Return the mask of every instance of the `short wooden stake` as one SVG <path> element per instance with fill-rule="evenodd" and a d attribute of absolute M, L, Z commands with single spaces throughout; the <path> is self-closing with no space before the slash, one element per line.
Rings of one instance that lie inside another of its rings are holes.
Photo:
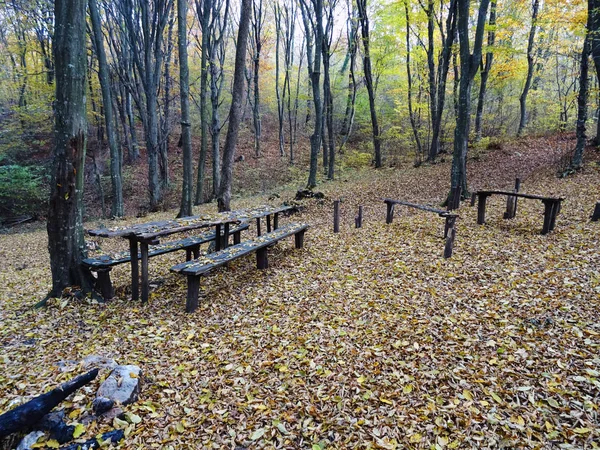
<path fill-rule="evenodd" d="M 333 229 L 334 233 L 339 233 L 339 207 L 340 201 L 335 199 L 334 204 L 334 222 Z"/>
<path fill-rule="evenodd" d="M 388 202 L 386 202 L 387 208 L 386 222 L 387 224 L 391 224 L 393 222 L 394 212 L 394 203 Z"/>
<path fill-rule="evenodd" d="M 359 206 L 358 214 L 355 219 L 355 224 L 356 228 L 360 228 L 362 227 L 363 213 L 363 206 Z"/>
<path fill-rule="evenodd" d="M 485 224 L 485 214 L 487 197 L 489 196 L 479 193 L 481 194 L 478 194 L 479 199 L 478 202 L 478 214 L 477 223 L 481 225 Z"/>
<path fill-rule="evenodd" d="M 444 252 L 444 258 L 446 259 L 451 257 L 453 252 L 453 246 L 456 233 L 455 227 L 451 227 L 449 231 L 447 236 L 446 241 Z"/>
<path fill-rule="evenodd" d="M 299 249 L 303 247 L 304 237 L 305 231 L 303 230 L 295 234 L 295 246 L 298 250 Z"/>
<path fill-rule="evenodd" d="M 591 221 L 595 222 L 599 220 L 600 220 L 600 202 L 599 202 L 597 203 L 596 203 L 594 211 L 591 217 Z"/>

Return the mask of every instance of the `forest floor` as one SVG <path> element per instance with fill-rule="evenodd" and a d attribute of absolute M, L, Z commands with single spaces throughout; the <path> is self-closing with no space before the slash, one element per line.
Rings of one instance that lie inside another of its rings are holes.
<path fill-rule="evenodd" d="M 94 354 L 141 366 L 144 372 L 140 402 L 124 408 L 140 416 L 141 423 L 130 426 L 122 448 L 575 448 L 597 448 L 600 444 L 600 224 L 588 221 L 600 193 L 600 164 L 589 160 L 585 170 L 567 179 L 556 179 L 557 143 L 541 138 L 511 143 L 480 155 L 469 165 L 471 188 L 511 188 L 516 175 L 523 177 L 522 192 L 566 197 L 554 233 L 540 236 L 543 206 L 538 201 L 520 201 L 516 219 L 502 220 L 506 198 L 490 197 L 486 226 L 476 226 L 476 208 L 461 205 L 454 256 L 443 260 L 443 221 L 428 213 L 398 208 L 393 225 L 386 225 L 382 196 L 439 205 L 448 189 L 449 164 L 360 171 L 319 186 L 326 200 L 305 200 L 301 214 L 282 220 L 310 223 L 303 250 L 295 250 L 290 239 L 270 250 L 270 269 L 257 271 L 253 257 L 243 258 L 201 281 L 201 306 L 194 314 L 185 314 L 185 279 L 167 270 L 183 257 L 180 253 L 151 259 L 150 276 L 154 286 L 148 306 L 131 302 L 128 267 L 113 269 L 116 298 L 107 305 L 73 299 L 52 300 L 44 310 L 30 309 L 51 287 L 45 230 L 31 226 L 0 238 L 0 412 L 24 397 L 36 395 L 82 371 L 79 366 L 64 374 L 56 364 Z M 79 422 L 90 412 L 92 395 L 78 395 L 65 405 L 71 421 Z M 341 233 L 332 234 L 332 199 L 343 199 Z M 89 423 L 82 439 L 110 429 L 113 423 Z M 267 202 L 266 196 L 235 200 L 234 209 Z M 353 221 L 358 205 L 365 205 L 364 228 L 355 229 Z M 293 197 L 293 190 L 281 190 L 275 204 Z M 172 212 L 149 215 L 146 219 L 173 217 Z M 103 251 L 124 243 L 105 240 Z M 202 206 L 198 211 L 214 211 L 214 204 Z"/>

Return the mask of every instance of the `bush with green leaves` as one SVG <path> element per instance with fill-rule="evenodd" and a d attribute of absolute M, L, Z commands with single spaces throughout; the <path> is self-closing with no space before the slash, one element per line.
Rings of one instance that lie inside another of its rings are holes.
<path fill-rule="evenodd" d="M 8 217 L 22 215 L 37 215 L 41 211 L 45 214 L 45 207 L 48 197 L 48 176 L 46 168 L 37 166 L 6 165 L 0 167 L 0 217 Z"/>

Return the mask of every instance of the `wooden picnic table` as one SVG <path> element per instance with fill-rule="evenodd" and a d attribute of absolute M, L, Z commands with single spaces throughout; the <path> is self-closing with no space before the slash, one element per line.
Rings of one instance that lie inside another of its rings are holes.
<path fill-rule="evenodd" d="M 160 244 L 160 238 L 174 234 L 204 228 L 215 227 L 215 252 L 227 246 L 230 225 L 256 218 L 258 235 L 260 235 L 260 217 L 267 217 L 267 229 L 271 229 L 270 215 L 274 215 L 274 227 L 278 227 L 278 214 L 295 208 L 290 206 L 282 206 L 274 207 L 267 204 L 259 207 L 211 214 L 205 214 L 183 218 L 149 222 L 128 226 L 119 226 L 108 228 L 96 229 L 87 231 L 88 235 L 108 238 L 121 237 L 129 240 L 131 260 L 132 290 L 132 300 L 139 300 L 139 273 L 138 250 L 141 257 L 141 291 L 142 302 L 147 302 L 149 297 L 148 262 L 148 246 Z M 221 230 L 223 226 L 224 232 L 221 239 Z"/>

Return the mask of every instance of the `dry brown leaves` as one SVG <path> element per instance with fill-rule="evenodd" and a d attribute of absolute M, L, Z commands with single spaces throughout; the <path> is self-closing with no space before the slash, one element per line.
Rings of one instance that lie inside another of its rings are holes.
<path fill-rule="evenodd" d="M 183 254 L 168 255 L 150 260 L 151 279 L 163 281 L 152 293 L 149 305 L 143 306 L 128 300 L 128 267 L 114 269 L 117 298 L 107 305 L 55 300 L 43 311 L 28 310 L 50 287 L 44 230 L 0 236 L 3 265 L 0 287 L 0 412 L 19 396 L 36 395 L 74 373 L 61 374 L 55 363 L 64 360 L 78 360 L 89 354 L 109 355 L 122 363 L 140 364 L 145 373 L 141 402 L 126 409 L 142 418 L 123 445 L 127 448 L 439 448 L 595 448 L 599 440 L 600 332 L 600 224 L 587 220 L 595 202 L 600 200 L 599 168 L 592 165 L 578 176 L 561 181 L 550 175 L 533 176 L 523 181 L 523 192 L 563 195 L 567 198 L 553 234 L 541 237 L 542 203 L 520 200 L 516 220 L 502 220 L 505 198 L 490 198 L 487 226 L 476 226 L 476 208 L 461 207 L 454 257 L 443 261 L 443 221 L 433 214 L 398 208 L 393 225 L 385 225 L 384 196 L 437 204 L 447 189 L 447 164 L 415 169 L 371 171 L 323 187 L 329 198 L 342 197 L 343 225 L 340 235 L 331 233 L 332 202 L 309 201 L 299 220 L 311 224 L 303 250 L 295 250 L 290 239 L 270 250 L 270 269 L 258 272 L 252 257 L 240 260 L 202 280 L 200 309 L 190 316 L 184 313 L 185 279 L 167 271 Z M 91 408 L 89 395 L 66 405 L 74 423 Z M 365 225 L 360 231 L 353 228 L 353 217 L 359 204 L 365 205 Z M 477 187 L 510 187 L 512 174 L 499 183 L 475 177 Z M 111 425 L 90 425 L 83 437 L 107 430 Z M 245 207 L 265 199 L 252 199 L 234 206 Z M 107 247 L 124 243 L 103 241 Z"/>

